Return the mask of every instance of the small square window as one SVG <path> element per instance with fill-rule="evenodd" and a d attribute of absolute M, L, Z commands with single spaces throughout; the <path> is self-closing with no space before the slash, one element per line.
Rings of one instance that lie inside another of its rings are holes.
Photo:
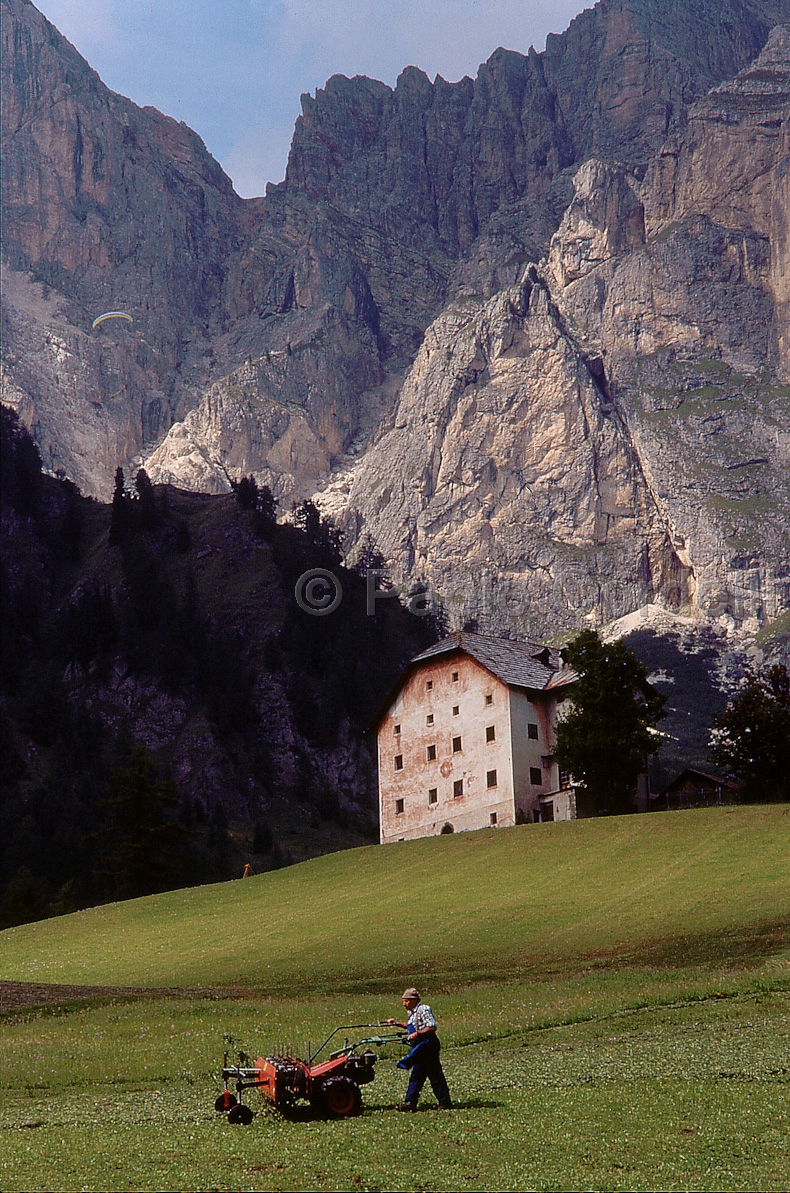
<path fill-rule="evenodd" d="M 493 826 L 497 825 L 497 812 L 490 812 L 490 825 Z"/>
<path fill-rule="evenodd" d="M 396 735 L 400 735 L 401 731 L 401 725 L 397 723 L 394 727 L 394 734 Z"/>
<path fill-rule="evenodd" d="M 459 673 L 458 671 L 454 671 L 453 673 L 452 671 L 452 681 L 456 683 L 459 679 Z"/>
<path fill-rule="evenodd" d="M 486 742 L 490 743 L 495 741 L 495 726 L 487 726 L 486 729 Z"/>
<path fill-rule="evenodd" d="M 404 810 L 404 799 L 397 799 L 395 802 L 395 811 L 396 815 L 403 814 Z"/>
<path fill-rule="evenodd" d="M 542 785 L 543 779 L 541 768 L 530 767 L 530 781 L 532 785 Z"/>
<path fill-rule="evenodd" d="M 395 770 L 403 770 L 403 755 L 398 755 L 394 757 L 394 766 Z"/>
<path fill-rule="evenodd" d="M 429 680 L 427 681 L 426 682 L 426 690 L 430 692 L 433 688 L 433 681 Z"/>
<path fill-rule="evenodd" d="M 460 711 L 460 706 L 456 705 L 457 706 L 452 706 L 452 715 L 454 716 L 458 716 Z"/>
<path fill-rule="evenodd" d="M 538 740 L 538 725 L 534 723 L 527 723 L 528 739 L 533 740 Z"/>
<path fill-rule="evenodd" d="M 426 748 L 426 756 L 428 761 L 435 760 L 436 758 L 436 744 L 429 744 Z"/>
<path fill-rule="evenodd" d="M 438 790 L 435 788 L 433 788 L 428 790 L 428 799 L 429 805 L 436 804 L 438 800 Z"/>
<path fill-rule="evenodd" d="M 463 779 L 454 781 L 453 786 L 453 793 L 454 799 L 463 795 Z"/>
<path fill-rule="evenodd" d="M 493 694 L 485 694 L 485 703 L 487 707 L 493 704 Z"/>
<path fill-rule="evenodd" d="M 493 788 L 497 787 L 497 770 L 491 770 L 487 772 L 486 777 L 487 788 Z"/>
<path fill-rule="evenodd" d="M 458 737 L 453 737 L 452 742 L 452 752 L 454 753 L 461 752 L 462 748 L 462 740 L 460 736 Z"/>
<path fill-rule="evenodd" d="M 426 717 L 426 725 L 430 726 L 434 724 L 434 714 L 428 714 Z"/>

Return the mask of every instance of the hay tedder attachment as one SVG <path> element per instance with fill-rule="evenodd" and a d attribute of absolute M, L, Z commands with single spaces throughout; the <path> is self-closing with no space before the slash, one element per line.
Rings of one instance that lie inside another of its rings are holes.
<path fill-rule="evenodd" d="M 343 1045 L 319 1063 L 318 1056 L 340 1032 L 357 1032 L 362 1029 L 389 1026 L 383 1023 L 348 1025 L 334 1029 L 313 1053 L 308 1042 L 306 1060 L 290 1055 L 290 1048 L 283 1048 L 281 1055 L 258 1057 L 251 1066 L 245 1052 L 238 1053 L 238 1064 L 229 1064 L 229 1052 L 225 1051 L 222 1075 L 224 1089 L 215 1102 L 216 1113 L 227 1113 L 229 1123 L 245 1125 L 252 1122 L 254 1112 L 242 1101 L 245 1090 L 254 1089 L 286 1113 L 300 1100 L 309 1103 L 317 1114 L 332 1118 L 348 1117 L 359 1113 L 362 1103 L 360 1087 L 374 1080 L 377 1055 L 372 1049 L 390 1042 L 405 1040 L 405 1032 L 372 1035 L 351 1043 L 346 1035 Z M 228 1087 L 233 1084 L 235 1095 Z"/>

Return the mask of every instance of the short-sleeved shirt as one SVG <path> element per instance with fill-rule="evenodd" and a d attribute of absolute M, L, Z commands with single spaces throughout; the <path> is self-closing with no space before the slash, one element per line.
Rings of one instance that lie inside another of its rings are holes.
<path fill-rule="evenodd" d="M 408 1019 L 408 1025 L 410 1034 L 430 1027 L 437 1028 L 437 1023 L 430 1007 L 426 1004 L 420 1003 L 410 1012 Z"/>

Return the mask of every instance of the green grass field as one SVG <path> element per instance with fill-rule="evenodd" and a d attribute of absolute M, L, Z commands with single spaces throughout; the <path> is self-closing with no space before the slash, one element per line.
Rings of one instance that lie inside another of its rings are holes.
<path fill-rule="evenodd" d="M 265 1190 L 787 1189 L 790 1166 L 790 808 L 773 806 L 706 810 L 497 830 L 345 852 L 253 879 L 101 908 L 0 933 L 0 978 L 26 981 L 152 987 L 247 987 L 236 998 L 141 995 L 4 1015 L 0 1189 L 252 1189 Z M 297 1050 L 337 1023 L 375 1020 L 397 1012 L 401 988 L 415 981 L 439 1014 L 445 1066 L 458 1109 L 440 1115 L 428 1093 L 417 1116 L 395 1114 L 405 1084 L 392 1047 L 384 1050 L 361 1117 L 343 1122 L 289 1121 L 263 1105 L 250 1128 L 233 1128 L 212 1113 L 225 1031 L 254 1055 L 290 1040 Z"/>

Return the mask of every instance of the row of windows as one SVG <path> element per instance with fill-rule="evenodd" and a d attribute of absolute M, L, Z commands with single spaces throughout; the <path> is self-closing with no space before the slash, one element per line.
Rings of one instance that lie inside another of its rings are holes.
<path fill-rule="evenodd" d="M 541 769 L 537 767 L 529 767 L 531 785 L 540 787 L 543 783 L 543 774 Z M 495 787 L 497 783 L 497 770 L 486 771 L 487 787 Z M 454 796 L 463 795 L 463 780 L 456 780 L 454 784 Z M 397 755 L 394 759 L 395 770 L 403 770 L 403 755 Z M 428 760 L 436 760 L 435 746 L 428 746 Z M 429 789 L 429 803 L 437 802 L 430 798 L 431 792 L 435 793 L 436 789 Z"/>
<path fill-rule="evenodd" d="M 527 724 L 527 735 L 530 740 L 538 740 L 538 724 L 529 722 Z M 434 714 L 426 714 L 426 726 L 430 726 L 434 725 Z M 394 725 L 393 731 L 395 736 L 401 736 L 401 726 L 399 723 Z M 489 741 L 495 740 L 493 736 L 488 735 L 493 733 L 493 727 L 487 727 L 486 732 L 487 736 L 486 740 Z M 452 706 L 452 713 L 453 717 L 459 715 L 459 706 Z"/>
<path fill-rule="evenodd" d="M 425 686 L 425 690 L 429 691 L 433 690 L 434 684 L 433 680 L 427 680 Z M 459 682 L 459 671 L 452 671 L 451 678 L 452 682 Z"/>
<path fill-rule="evenodd" d="M 435 761 L 437 756 L 436 750 L 437 748 L 435 744 L 430 744 L 426 746 L 426 761 Z M 452 750 L 453 754 L 462 752 L 462 738 L 459 736 L 452 739 Z M 394 770 L 403 770 L 403 754 L 394 755 Z M 486 740 L 494 740 L 492 738 Z"/>
<path fill-rule="evenodd" d="M 488 789 L 493 789 L 497 787 L 497 772 L 494 768 L 486 773 L 486 785 Z M 464 794 L 464 783 L 463 779 L 458 779 L 453 782 L 453 798 L 461 798 Z M 430 788 L 428 791 L 428 806 L 437 804 L 438 800 L 438 788 Z M 402 797 L 395 800 L 395 811 L 396 815 L 403 814 L 405 801 Z"/>

